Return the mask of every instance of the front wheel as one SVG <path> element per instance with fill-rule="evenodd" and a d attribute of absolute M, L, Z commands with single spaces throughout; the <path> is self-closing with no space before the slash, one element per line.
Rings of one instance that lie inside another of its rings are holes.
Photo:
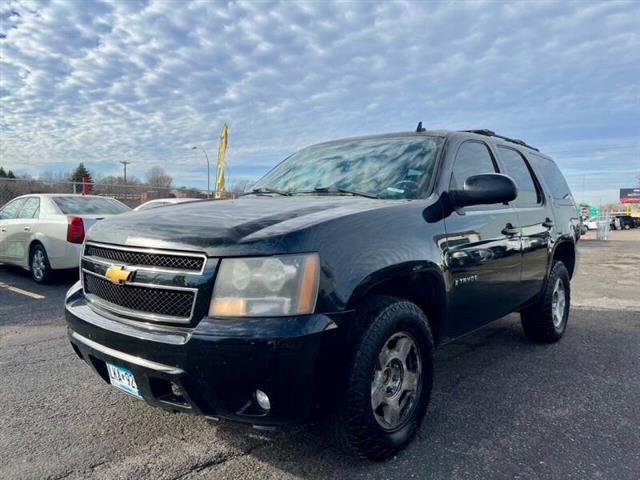
<path fill-rule="evenodd" d="M 431 394 L 433 373 L 433 341 L 427 320 L 423 312 L 414 303 L 391 297 L 376 297 L 359 309 L 358 331 L 351 345 L 353 349 L 351 360 L 335 413 L 331 421 L 333 439 L 345 452 L 374 460 L 384 460 L 401 449 L 409 443 L 423 419 Z"/>
<path fill-rule="evenodd" d="M 521 312 L 521 321 L 524 332 L 529 339 L 549 343 L 556 342 L 562 337 L 566 329 L 570 307 L 570 280 L 568 272 L 564 264 L 557 260 L 553 265 L 544 288 L 535 304 Z"/>

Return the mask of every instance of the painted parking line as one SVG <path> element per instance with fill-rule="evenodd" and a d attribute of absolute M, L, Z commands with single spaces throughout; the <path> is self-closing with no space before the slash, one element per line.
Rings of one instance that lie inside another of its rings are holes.
<path fill-rule="evenodd" d="M 15 287 L 2 282 L 0 282 L 0 288 L 3 288 L 10 291 L 36 299 L 42 299 L 46 298 L 45 296 L 32 292 Z"/>

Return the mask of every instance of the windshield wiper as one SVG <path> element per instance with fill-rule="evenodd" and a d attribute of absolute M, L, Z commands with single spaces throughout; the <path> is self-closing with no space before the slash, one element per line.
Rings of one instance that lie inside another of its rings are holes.
<path fill-rule="evenodd" d="M 316 187 L 312 190 L 306 191 L 291 192 L 294 194 L 316 193 L 339 194 L 347 194 L 355 196 L 359 196 L 367 198 L 380 199 L 379 195 L 372 194 L 331 186 L 329 187 Z"/>
<path fill-rule="evenodd" d="M 280 195 L 285 196 L 289 196 L 293 195 L 290 192 L 282 191 L 265 187 L 261 187 L 253 189 L 251 191 L 240 194 L 240 196 L 242 196 L 254 194 L 267 194 L 271 193 Z"/>

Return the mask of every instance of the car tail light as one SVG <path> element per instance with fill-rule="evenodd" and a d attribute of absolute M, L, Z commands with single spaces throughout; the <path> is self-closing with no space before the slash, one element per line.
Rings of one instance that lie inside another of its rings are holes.
<path fill-rule="evenodd" d="M 68 216 L 67 242 L 81 244 L 84 240 L 85 233 L 83 221 L 81 217 L 75 216 Z"/>

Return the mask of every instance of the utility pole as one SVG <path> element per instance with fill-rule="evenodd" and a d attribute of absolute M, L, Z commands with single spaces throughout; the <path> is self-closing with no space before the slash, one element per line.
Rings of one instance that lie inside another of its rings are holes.
<path fill-rule="evenodd" d="M 199 145 L 191 147 L 192 151 L 198 149 L 202 150 L 206 158 L 207 166 L 207 198 L 210 198 L 210 163 L 208 155 L 203 147 Z"/>
<path fill-rule="evenodd" d="M 125 161 L 120 161 L 121 165 L 122 163 L 124 167 L 124 184 L 128 183 L 127 182 L 127 165 L 132 163 L 133 162 Z"/>

